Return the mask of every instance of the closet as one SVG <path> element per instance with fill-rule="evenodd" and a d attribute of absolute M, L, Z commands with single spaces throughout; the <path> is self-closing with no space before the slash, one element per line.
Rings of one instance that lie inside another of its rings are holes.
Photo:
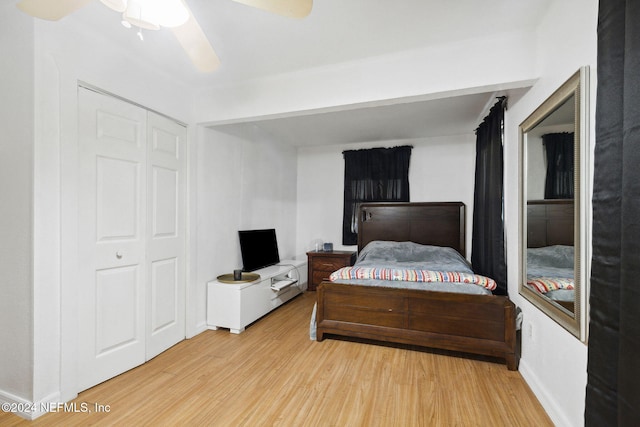
<path fill-rule="evenodd" d="M 77 298 L 78 316 L 78 391 L 88 388 L 143 363 L 185 338 L 185 258 L 186 128 L 173 120 L 118 98 L 81 87 L 78 93 L 78 263 L 79 285 Z"/>

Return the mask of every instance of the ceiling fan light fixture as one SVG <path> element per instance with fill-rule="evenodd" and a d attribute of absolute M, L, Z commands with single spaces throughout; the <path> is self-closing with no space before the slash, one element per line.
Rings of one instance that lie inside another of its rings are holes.
<path fill-rule="evenodd" d="M 147 5 L 144 1 L 128 0 L 126 8 L 122 16 L 124 21 L 128 21 L 131 25 L 150 30 L 159 30 L 160 26 L 156 20 L 152 8 L 146 7 Z"/>
<path fill-rule="evenodd" d="M 158 30 L 160 26 L 167 27 L 176 27 L 185 23 L 189 17 L 189 11 L 181 0 L 101 0 L 101 2 L 111 9 L 122 13 L 123 19 L 131 25 L 150 30 Z"/>
<path fill-rule="evenodd" d="M 148 3 L 153 4 L 155 17 L 158 24 L 164 27 L 176 27 L 184 24 L 189 19 L 189 12 L 181 0 L 153 0 L 151 1 L 147 0 Z"/>

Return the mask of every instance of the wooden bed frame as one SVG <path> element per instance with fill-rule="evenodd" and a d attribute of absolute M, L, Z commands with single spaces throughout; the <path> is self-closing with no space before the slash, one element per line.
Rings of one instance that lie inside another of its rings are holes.
<path fill-rule="evenodd" d="M 388 342 L 414 345 L 495 357 L 504 359 L 509 370 L 517 370 L 519 359 L 516 349 L 516 333 L 515 306 L 506 296 L 486 295 L 476 295 L 340 284 L 336 282 L 322 281 L 317 290 L 317 340 L 321 341 L 329 334 Z M 362 205 L 358 225 L 358 247 L 360 251 L 371 240 L 411 241 L 423 244 L 453 247 L 465 256 L 465 205 L 459 202 L 437 203 L 371 203 Z"/>

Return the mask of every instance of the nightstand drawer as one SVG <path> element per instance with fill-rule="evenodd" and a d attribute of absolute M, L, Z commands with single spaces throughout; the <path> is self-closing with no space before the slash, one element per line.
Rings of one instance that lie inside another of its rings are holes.
<path fill-rule="evenodd" d="M 331 273 L 343 267 L 351 266 L 355 260 L 355 252 L 351 251 L 334 251 L 328 252 L 312 251 L 307 253 L 308 259 L 308 291 L 314 291 L 321 281 L 328 279 L 328 278 Z"/>
<path fill-rule="evenodd" d="M 319 285 L 319 283 L 325 280 L 329 280 L 329 276 L 334 271 L 319 271 L 313 270 L 312 282 L 316 284 L 315 286 Z"/>
<path fill-rule="evenodd" d="M 339 269 L 346 266 L 344 258 L 335 258 L 323 257 L 321 258 L 317 258 L 313 260 L 313 267 L 314 271 L 318 270 L 319 271 L 328 272 L 330 273 Z"/>

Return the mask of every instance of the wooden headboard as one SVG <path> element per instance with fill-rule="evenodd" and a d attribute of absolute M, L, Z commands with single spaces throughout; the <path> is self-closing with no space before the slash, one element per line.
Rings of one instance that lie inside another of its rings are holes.
<path fill-rule="evenodd" d="M 534 248 L 555 245 L 563 245 L 574 246 L 574 201 L 571 199 L 550 199 L 548 200 L 530 200 L 527 204 L 527 247 Z"/>
<path fill-rule="evenodd" d="M 367 203 L 361 205 L 358 220 L 358 249 L 360 250 L 370 242 L 374 240 L 399 241 L 410 241 L 427 245 L 443 246 L 452 247 L 465 257 L 465 205 L 461 202 L 432 202 L 410 203 L 390 203 Z"/>

